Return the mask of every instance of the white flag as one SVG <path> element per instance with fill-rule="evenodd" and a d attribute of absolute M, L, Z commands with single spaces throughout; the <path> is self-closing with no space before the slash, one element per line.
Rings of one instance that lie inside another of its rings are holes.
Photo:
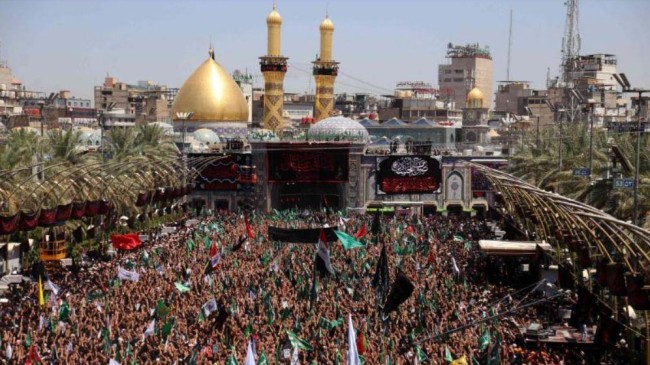
<path fill-rule="evenodd" d="M 456 258 L 452 257 L 452 262 L 453 270 L 455 275 L 459 275 L 460 273 L 460 272 L 455 259 Z"/>
<path fill-rule="evenodd" d="M 247 352 L 245 360 L 244 365 L 256 365 L 254 355 L 252 348 L 252 342 L 253 341 L 249 340 L 247 348 Z"/>
<path fill-rule="evenodd" d="M 11 346 L 11 344 L 7 344 L 7 346 L 5 356 L 8 360 L 12 359 L 13 354 L 13 350 Z"/>
<path fill-rule="evenodd" d="M 217 303 L 215 298 L 214 297 L 209 300 L 202 306 L 202 310 L 203 310 L 206 317 L 207 317 L 213 312 L 217 311 L 218 308 Z"/>
<path fill-rule="evenodd" d="M 150 336 L 155 334 L 155 319 L 153 319 L 149 325 L 147 327 L 144 333 L 144 335 L 145 337 Z"/>
<path fill-rule="evenodd" d="M 120 363 L 119 363 L 115 360 L 114 359 L 110 359 L 109 364 L 110 365 L 120 365 Z"/>
<path fill-rule="evenodd" d="M 137 272 L 133 272 L 125 269 L 121 267 L 118 267 L 118 278 L 122 280 L 137 281 L 135 282 L 139 281 L 140 276 Z"/>
<path fill-rule="evenodd" d="M 360 365 L 358 350 L 356 344 L 356 334 L 353 325 L 351 314 L 349 314 L 348 337 L 349 347 L 347 355 L 347 365 Z"/>
<path fill-rule="evenodd" d="M 56 285 L 48 278 L 48 279 L 45 285 L 45 289 L 49 289 L 55 296 L 59 294 L 60 288 Z"/>
<path fill-rule="evenodd" d="M 291 360 L 290 365 L 299 365 L 298 347 L 294 347 L 293 350 L 292 356 Z"/>

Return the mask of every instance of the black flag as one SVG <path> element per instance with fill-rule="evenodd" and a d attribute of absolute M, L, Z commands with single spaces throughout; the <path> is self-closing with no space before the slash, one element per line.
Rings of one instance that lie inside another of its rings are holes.
<path fill-rule="evenodd" d="M 380 228 L 380 217 L 378 212 L 376 212 L 374 216 L 372 225 L 371 230 L 372 234 L 376 236 L 379 234 Z"/>
<path fill-rule="evenodd" d="M 385 245 L 382 248 L 381 254 L 377 263 L 376 270 L 373 279 L 372 284 L 380 294 L 383 299 L 386 295 L 388 290 L 389 280 L 389 276 L 388 261 L 387 259 Z"/>
<path fill-rule="evenodd" d="M 414 287 L 410 280 L 400 272 L 394 282 L 383 309 L 384 314 L 388 314 L 398 308 L 400 304 L 407 300 L 411 295 L 414 289 Z"/>
<path fill-rule="evenodd" d="M 244 242 L 246 242 L 248 238 L 247 237 L 247 236 L 243 234 L 241 235 L 240 236 L 238 242 L 234 245 L 231 251 L 234 252 L 235 252 L 241 248 Z"/>

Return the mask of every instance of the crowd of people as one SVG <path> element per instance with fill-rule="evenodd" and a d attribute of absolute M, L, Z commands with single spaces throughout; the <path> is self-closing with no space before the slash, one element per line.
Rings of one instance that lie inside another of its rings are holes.
<path fill-rule="evenodd" d="M 134 251 L 118 251 L 111 260 L 94 262 L 81 270 L 65 271 L 40 278 L 45 291 L 41 299 L 39 277 L 24 283 L 5 295 L 10 303 L 0 305 L 0 359 L 6 363 L 109 364 L 243 364 L 250 341 L 258 364 L 345 364 L 348 345 L 347 335 L 349 314 L 357 332 L 356 345 L 363 364 L 563 364 L 565 354 L 541 351 L 532 363 L 522 344 L 521 328 L 535 321 L 537 314 L 534 306 L 502 316 L 496 314 L 513 308 L 513 289 L 507 281 L 490 283 L 486 274 L 486 258 L 478 251 L 478 239 L 491 238 L 492 232 L 484 220 L 466 217 L 385 217 L 373 222 L 373 216 L 344 217 L 336 213 L 286 214 L 277 212 L 267 215 L 218 214 L 180 221 L 175 232 L 162 236 L 156 235 Z M 327 243 L 333 275 L 322 275 L 314 270 L 317 245 L 269 241 L 267 226 L 298 228 L 330 226 L 356 236 L 365 246 L 346 250 L 337 240 Z M 413 293 L 392 313 L 383 313 L 384 297 L 373 283 L 382 251 L 385 247 L 390 282 L 400 274 L 414 285 Z"/>

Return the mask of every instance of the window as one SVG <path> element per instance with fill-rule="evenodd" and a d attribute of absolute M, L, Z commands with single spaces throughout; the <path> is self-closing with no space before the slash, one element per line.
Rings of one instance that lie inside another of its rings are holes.
<path fill-rule="evenodd" d="M 454 78 L 453 81 L 456 82 L 463 82 L 463 78 Z"/>
<path fill-rule="evenodd" d="M 445 74 L 451 74 L 452 70 L 448 69 L 446 69 L 445 72 Z"/>
<path fill-rule="evenodd" d="M 444 82 L 451 82 L 452 79 L 450 78 L 446 78 L 445 77 Z"/>
<path fill-rule="evenodd" d="M 461 74 L 464 73 L 464 70 L 460 69 L 458 69 L 456 70 L 453 71 L 457 74 Z"/>

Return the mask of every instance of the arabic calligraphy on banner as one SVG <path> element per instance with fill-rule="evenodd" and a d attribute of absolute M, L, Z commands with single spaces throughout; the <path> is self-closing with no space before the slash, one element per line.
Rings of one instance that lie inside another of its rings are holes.
<path fill-rule="evenodd" d="M 294 144 L 286 145 L 274 144 L 268 151 L 268 182 L 310 182 L 339 183 L 348 181 L 348 162 L 349 146 L 338 144 L 320 144 L 316 145 L 302 144 Z"/>
<path fill-rule="evenodd" d="M 376 188 L 377 194 L 428 194 L 437 192 L 440 186 L 441 174 L 440 165 L 439 161 L 428 156 L 393 156 L 391 157 L 381 157 L 377 158 L 377 169 Z"/>

